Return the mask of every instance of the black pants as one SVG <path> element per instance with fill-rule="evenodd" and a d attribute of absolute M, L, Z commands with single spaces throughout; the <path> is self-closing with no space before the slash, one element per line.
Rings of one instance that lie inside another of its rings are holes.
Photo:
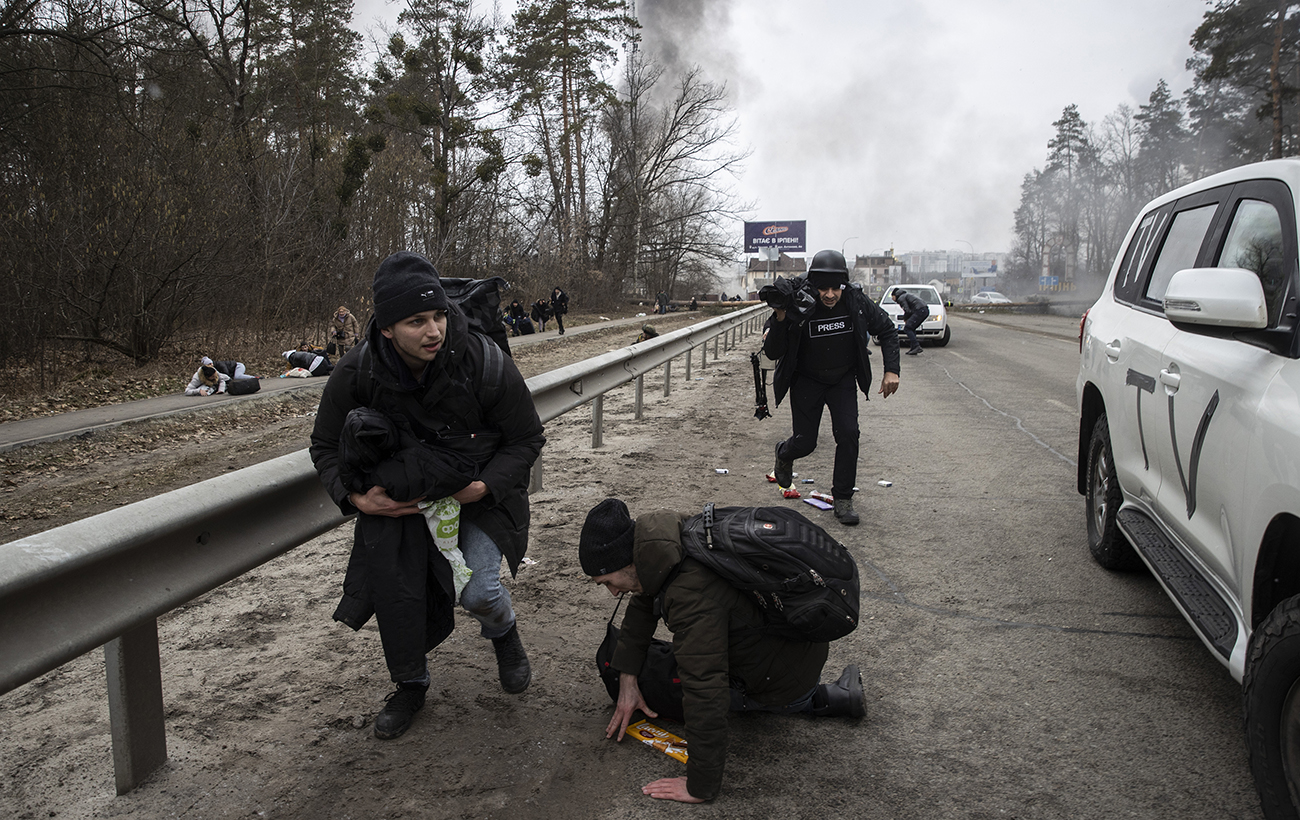
<path fill-rule="evenodd" d="M 564 326 L 562 318 L 563 314 L 558 312 L 554 316 L 557 327 L 558 333 L 563 335 L 564 331 Z"/>
<path fill-rule="evenodd" d="M 910 345 L 910 349 L 914 350 L 920 348 L 920 344 L 915 331 L 929 316 L 928 311 L 924 313 L 915 313 L 908 315 L 905 319 L 904 330 Z"/>
<path fill-rule="evenodd" d="M 793 435 L 781 445 L 781 457 L 793 461 L 810 455 L 816 448 L 823 407 L 829 408 L 835 445 L 832 495 L 838 499 L 852 498 L 856 477 L 860 432 L 858 418 L 856 378 L 852 370 L 835 384 L 826 384 L 796 373 L 789 393 L 792 418 Z"/>

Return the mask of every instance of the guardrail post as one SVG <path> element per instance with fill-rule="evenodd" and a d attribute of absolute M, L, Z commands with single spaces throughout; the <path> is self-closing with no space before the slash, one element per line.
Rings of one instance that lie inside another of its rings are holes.
<path fill-rule="evenodd" d="M 714 341 L 713 357 L 716 363 L 719 359 L 719 353 L 720 333 L 718 336 L 714 336 L 713 343 Z"/>
<path fill-rule="evenodd" d="M 592 399 L 592 449 L 599 448 L 603 442 L 603 394 L 599 394 Z"/>
<path fill-rule="evenodd" d="M 663 396 L 668 398 L 671 394 L 671 359 L 664 364 L 664 377 Z"/>
<path fill-rule="evenodd" d="M 634 419 L 638 421 L 643 420 L 644 373 L 636 377 L 634 391 Z"/>
<path fill-rule="evenodd" d="M 692 355 L 693 351 L 688 349 L 685 356 L 685 379 L 688 383 L 691 379 L 691 371 Z"/>
<path fill-rule="evenodd" d="M 540 492 L 543 488 L 543 470 L 542 468 L 543 456 L 540 455 L 535 461 L 530 472 L 530 484 L 528 490 L 529 494 Z"/>
<path fill-rule="evenodd" d="M 132 628 L 104 646 L 114 768 L 117 794 L 125 795 L 166 762 L 167 757 L 157 623 L 154 618 Z"/>

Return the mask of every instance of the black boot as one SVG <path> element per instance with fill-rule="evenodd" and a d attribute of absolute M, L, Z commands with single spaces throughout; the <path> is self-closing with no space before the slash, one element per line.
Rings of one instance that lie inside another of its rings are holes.
<path fill-rule="evenodd" d="M 791 487 L 793 478 L 793 461 L 786 459 L 781 456 L 781 447 L 784 442 L 777 442 L 775 449 L 775 459 L 774 463 L 773 474 L 779 487 L 783 489 Z"/>
<path fill-rule="evenodd" d="M 531 682 L 531 670 L 528 658 L 522 644 L 516 623 L 506 635 L 492 639 L 496 655 L 500 682 L 507 693 L 518 694 L 526 690 Z"/>
<path fill-rule="evenodd" d="M 400 683 L 395 691 L 386 697 L 387 703 L 377 716 L 374 725 L 374 736 L 379 739 L 393 739 L 404 733 L 412 723 L 414 715 L 424 706 L 428 684 Z"/>
<path fill-rule="evenodd" d="M 819 717 L 829 717 L 846 716 L 856 718 L 862 718 L 866 712 L 859 668 L 855 665 L 848 665 L 834 684 L 819 684 L 813 698 L 812 714 Z"/>

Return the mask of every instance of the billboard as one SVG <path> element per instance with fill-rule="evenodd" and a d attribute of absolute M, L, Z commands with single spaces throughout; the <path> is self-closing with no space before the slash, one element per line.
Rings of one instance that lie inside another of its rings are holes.
<path fill-rule="evenodd" d="M 806 233 L 806 221 L 793 221 L 745 222 L 744 227 L 745 244 L 744 249 L 746 253 L 757 253 L 763 248 L 775 248 L 783 252 L 806 253 L 805 239 Z"/>

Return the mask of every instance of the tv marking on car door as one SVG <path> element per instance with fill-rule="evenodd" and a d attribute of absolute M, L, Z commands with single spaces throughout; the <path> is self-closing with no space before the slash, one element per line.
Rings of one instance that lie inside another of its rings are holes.
<path fill-rule="evenodd" d="M 1141 395 L 1143 391 L 1154 395 L 1156 380 L 1152 377 L 1132 369 L 1128 369 L 1126 377 L 1126 384 L 1138 387 L 1136 403 L 1136 414 L 1138 425 L 1139 436 L 1144 462 L 1144 470 L 1149 470 L 1149 458 L 1147 452 L 1141 412 Z"/>
<path fill-rule="evenodd" d="M 1199 463 L 1208 427 L 1220 400 L 1219 393 L 1216 389 L 1203 412 L 1193 439 L 1187 471 L 1184 470 L 1178 446 L 1175 425 L 1175 395 L 1171 392 L 1168 397 L 1168 411 L 1172 448 L 1187 506 L 1187 517 L 1191 519 L 1196 508 L 1196 488 Z M 1149 469 L 1149 465 L 1140 405 L 1142 392 L 1154 393 L 1156 382 L 1154 377 L 1129 369 L 1126 376 L 1126 384 L 1137 387 L 1137 415 L 1139 435 L 1144 461 L 1144 469 Z"/>

